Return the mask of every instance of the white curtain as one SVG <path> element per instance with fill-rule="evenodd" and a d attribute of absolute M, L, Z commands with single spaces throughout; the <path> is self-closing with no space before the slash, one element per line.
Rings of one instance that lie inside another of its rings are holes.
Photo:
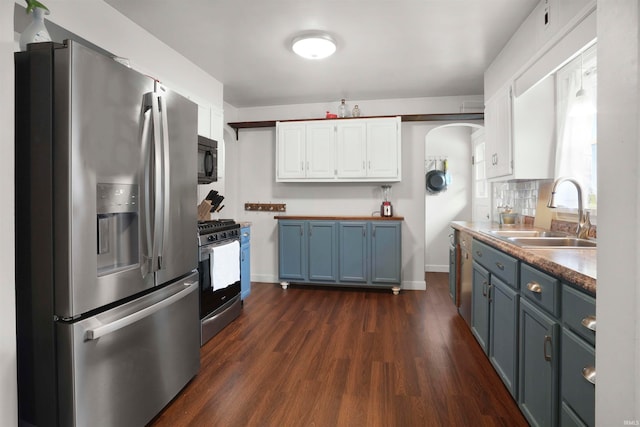
<path fill-rule="evenodd" d="M 594 154 L 596 115 L 596 102 L 595 65 L 585 70 L 579 58 L 566 65 L 557 75 L 558 112 L 556 158 L 555 177 L 570 176 L 578 180 L 583 186 L 586 207 L 590 199 L 594 203 L 596 186 L 594 165 L 595 161 Z M 571 184 L 563 184 L 558 189 L 556 200 L 559 206 L 571 208 L 577 207 L 577 193 Z M 582 87 L 583 91 L 582 97 L 575 96 Z"/>

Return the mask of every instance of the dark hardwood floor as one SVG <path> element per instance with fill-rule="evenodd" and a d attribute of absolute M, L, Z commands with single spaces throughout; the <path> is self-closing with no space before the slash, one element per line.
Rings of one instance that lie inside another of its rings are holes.
<path fill-rule="evenodd" d="M 526 422 L 461 317 L 457 313 L 448 294 L 448 275 L 444 273 L 427 273 L 427 291 L 403 291 L 396 297 L 390 291 L 292 286 L 285 291 L 276 284 L 253 283 L 251 294 L 245 302 L 242 315 L 201 348 L 201 371 L 149 426 L 170 426 L 278 427 L 299 426 L 400 427 L 429 426 L 527 426 Z"/>

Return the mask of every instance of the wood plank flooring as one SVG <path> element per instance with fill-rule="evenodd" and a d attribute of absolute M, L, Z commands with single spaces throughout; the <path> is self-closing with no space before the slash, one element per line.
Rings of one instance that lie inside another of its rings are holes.
<path fill-rule="evenodd" d="M 170 404 L 149 425 L 155 427 L 172 426 L 277 427 L 300 426 L 399 427 L 428 426 L 527 426 L 526 422 L 461 317 L 457 313 L 448 294 L 448 275 L 444 273 L 427 273 L 427 291 L 403 291 L 396 297 L 389 291 L 292 286 L 285 291 L 278 284 L 253 283 L 251 294 L 245 302 L 242 315 L 201 348 L 201 371 Z"/>

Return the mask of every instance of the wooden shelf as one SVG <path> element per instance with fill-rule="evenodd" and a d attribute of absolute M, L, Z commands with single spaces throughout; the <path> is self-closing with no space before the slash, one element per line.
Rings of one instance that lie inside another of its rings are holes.
<path fill-rule="evenodd" d="M 479 120 L 484 120 L 484 113 L 449 113 L 447 114 L 420 114 L 400 115 L 402 122 L 427 121 L 456 121 Z M 227 124 L 236 131 L 236 140 L 238 140 L 238 133 L 240 129 L 273 127 L 277 124 L 275 120 L 268 121 L 231 122 Z M 303 119 L 281 120 L 281 121 L 285 122 L 325 120 L 344 120 L 370 118 L 396 117 L 395 115 L 393 116 L 371 116 L 354 118 L 332 119 L 321 118 Z"/>

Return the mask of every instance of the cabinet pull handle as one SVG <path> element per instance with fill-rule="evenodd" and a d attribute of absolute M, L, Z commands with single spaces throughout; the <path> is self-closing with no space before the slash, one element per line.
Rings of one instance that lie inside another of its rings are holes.
<path fill-rule="evenodd" d="M 488 283 L 487 283 L 486 279 L 484 282 L 483 280 L 482 287 L 482 295 L 486 297 L 487 296 L 487 292 L 486 288 Z"/>
<path fill-rule="evenodd" d="M 596 379 L 596 371 L 595 367 L 591 366 L 586 366 L 582 368 L 582 375 L 585 380 L 594 385 L 595 385 Z"/>
<path fill-rule="evenodd" d="M 475 252 L 478 257 L 482 257 L 482 252 L 478 250 L 475 251 Z"/>
<path fill-rule="evenodd" d="M 505 266 L 504 268 L 504 265 L 499 262 L 497 262 L 495 263 L 497 267 L 501 270 L 504 270 Z"/>
<path fill-rule="evenodd" d="M 301 170 L 304 171 L 305 170 L 304 167 L 304 161 L 301 161 Z"/>
<path fill-rule="evenodd" d="M 581 320 L 581 324 L 586 328 L 590 330 L 595 332 L 596 330 L 596 316 L 591 315 L 586 317 Z"/>
<path fill-rule="evenodd" d="M 550 335 L 545 335 L 543 343 L 543 352 L 545 361 L 551 361 L 552 359 L 552 355 L 547 353 L 547 344 L 552 347 L 552 338 Z M 552 352 L 552 348 L 551 347 L 551 350 Z"/>
<path fill-rule="evenodd" d="M 527 284 L 527 289 L 532 292 L 535 293 L 541 294 L 542 293 L 542 289 L 539 283 L 535 282 L 536 281 L 532 281 L 528 283 Z"/>
<path fill-rule="evenodd" d="M 493 302 L 492 301 L 491 292 L 492 288 L 492 284 L 489 284 L 488 286 L 487 295 L 489 303 Z"/>

